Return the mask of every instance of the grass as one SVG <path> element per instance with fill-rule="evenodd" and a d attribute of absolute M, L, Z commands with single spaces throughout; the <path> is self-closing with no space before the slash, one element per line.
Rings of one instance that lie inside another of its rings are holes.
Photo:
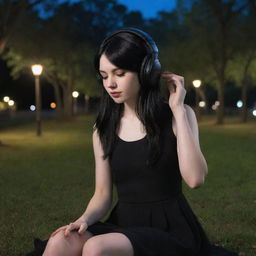
<path fill-rule="evenodd" d="M 91 138 L 94 115 L 81 116 L 71 121 L 60 121 L 48 120 L 43 122 L 43 136 L 39 138 L 35 136 L 35 125 L 30 123 L 2 130 L 0 136 L 4 144 L 0 149 L 0 217 L 1 221 L 0 236 L 0 256 L 14 256 L 23 255 L 32 250 L 33 237 L 47 238 L 53 230 L 78 218 L 84 211 L 94 189 L 94 161 Z M 207 117 L 200 122 L 200 145 L 208 164 L 209 172 L 204 186 L 193 190 L 183 185 L 185 195 L 211 241 L 218 244 L 239 252 L 240 256 L 251 256 L 256 254 L 255 241 L 256 220 L 255 215 L 256 210 L 255 181 L 256 123 L 251 121 L 247 124 L 239 124 L 233 117 L 223 126 L 213 125 L 213 120 Z"/>

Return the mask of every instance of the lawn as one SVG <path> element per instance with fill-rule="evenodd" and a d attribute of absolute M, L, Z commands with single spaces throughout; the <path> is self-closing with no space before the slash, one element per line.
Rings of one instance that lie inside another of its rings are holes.
<path fill-rule="evenodd" d="M 95 118 L 92 114 L 88 116 L 80 116 L 70 121 L 60 121 L 48 120 L 43 122 L 43 136 L 39 138 L 35 136 L 35 125 L 30 123 L 10 128 L 5 128 L 0 131 L 0 138 L 4 144 L 0 149 L 0 216 L 1 220 L 0 237 L 0 256 L 14 256 L 23 255 L 32 250 L 35 236 L 45 240 L 53 230 L 78 218 L 84 211 L 94 189 L 94 158 L 92 148 L 92 126 Z M 251 256 L 256 255 L 256 221 L 255 217 L 256 207 L 256 164 L 255 160 L 256 144 L 256 122 L 251 121 L 247 124 L 240 124 L 235 122 L 234 118 L 229 119 L 224 126 L 216 126 L 208 116 L 199 123 L 201 149 L 207 161 L 209 172 L 204 186 L 194 190 L 189 188 L 184 184 L 184 193 L 198 218 L 202 224 L 211 241 L 218 244 L 239 252 L 240 256 Z"/>

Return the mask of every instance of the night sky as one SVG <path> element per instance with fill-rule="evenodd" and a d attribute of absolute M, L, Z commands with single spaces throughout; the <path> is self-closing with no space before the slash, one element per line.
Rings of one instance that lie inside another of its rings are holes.
<path fill-rule="evenodd" d="M 162 10 L 169 11 L 175 7 L 175 5 L 176 1 L 174 0 L 131 0 L 119 0 L 119 2 L 127 6 L 129 11 L 134 10 L 138 10 L 142 12 L 145 18 L 148 18 L 155 17 L 158 11 Z"/>
<path fill-rule="evenodd" d="M 144 17 L 147 18 L 151 18 L 156 16 L 158 11 L 163 10 L 168 11 L 172 10 L 175 6 L 176 4 L 176 0 L 118 0 L 118 2 L 126 6 L 127 6 L 128 10 L 131 11 L 141 11 Z M 78 2 L 78 0 L 70 0 L 70 2 L 74 2 L 72 3 Z M 68 0 L 59 0 L 59 2 L 65 2 Z"/>

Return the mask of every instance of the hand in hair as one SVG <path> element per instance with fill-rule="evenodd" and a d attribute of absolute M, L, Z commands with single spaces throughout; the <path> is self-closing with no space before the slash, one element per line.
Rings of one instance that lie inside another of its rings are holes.
<path fill-rule="evenodd" d="M 170 72 L 163 72 L 161 76 L 161 77 L 164 81 L 165 79 L 166 85 L 170 94 L 169 97 L 169 105 L 173 113 L 174 113 L 180 110 L 180 109 L 184 109 L 184 101 L 186 93 L 186 89 L 184 87 L 184 77 L 180 76 Z"/>

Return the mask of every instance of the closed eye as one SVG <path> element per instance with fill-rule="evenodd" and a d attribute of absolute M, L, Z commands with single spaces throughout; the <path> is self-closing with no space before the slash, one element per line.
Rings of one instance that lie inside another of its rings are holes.
<path fill-rule="evenodd" d="M 125 75 L 125 72 L 124 72 L 117 74 L 117 76 L 122 77 Z"/>
<path fill-rule="evenodd" d="M 121 77 L 125 76 L 125 72 L 120 73 L 116 74 L 118 77 Z M 101 78 L 104 80 L 105 80 L 109 77 L 107 76 L 102 76 L 101 74 Z"/>

